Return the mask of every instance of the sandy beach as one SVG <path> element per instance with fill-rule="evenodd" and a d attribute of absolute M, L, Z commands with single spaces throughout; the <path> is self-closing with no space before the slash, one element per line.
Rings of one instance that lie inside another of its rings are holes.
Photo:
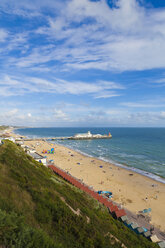
<path fill-rule="evenodd" d="M 152 179 L 131 171 L 116 166 L 110 163 L 102 161 L 98 159 L 85 156 L 77 152 L 60 145 L 52 144 L 45 141 L 25 141 L 24 144 L 34 148 L 39 153 L 43 155 L 42 152 L 45 149 L 55 148 L 55 154 L 44 154 L 48 160 L 54 160 L 54 164 L 68 172 L 75 177 L 81 180 L 86 184 L 93 187 L 94 190 L 107 190 L 113 192 L 113 201 L 114 201 L 120 204 L 125 208 L 137 214 L 144 209 L 151 208 L 152 210 L 150 214 L 151 220 L 151 224 L 163 231 L 165 231 L 165 184 L 156 181 Z"/>

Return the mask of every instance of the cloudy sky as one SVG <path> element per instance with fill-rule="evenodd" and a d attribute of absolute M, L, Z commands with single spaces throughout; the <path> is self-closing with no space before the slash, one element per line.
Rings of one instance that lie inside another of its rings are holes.
<path fill-rule="evenodd" d="M 0 0 L 0 124 L 53 127 L 58 126 L 155 126 L 165 127 L 165 1 L 161 0 L 53 0 L 7 0 Z"/>

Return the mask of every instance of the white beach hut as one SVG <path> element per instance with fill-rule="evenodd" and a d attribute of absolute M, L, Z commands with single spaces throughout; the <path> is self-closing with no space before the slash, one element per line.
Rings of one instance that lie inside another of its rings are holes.
<path fill-rule="evenodd" d="M 8 137 L 3 139 L 8 140 L 9 140 L 13 142 L 14 144 L 15 142 L 15 138 L 11 137 Z"/>

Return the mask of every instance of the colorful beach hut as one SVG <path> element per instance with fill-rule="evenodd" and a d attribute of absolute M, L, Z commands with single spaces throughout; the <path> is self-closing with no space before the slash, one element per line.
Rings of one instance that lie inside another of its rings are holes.
<path fill-rule="evenodd" d="M 104 204 L 106 207 L 109 207 L 110 205 L 107 199 L 105 199 Z"/>
<path fill-rule="evenodd" d="M 124 222 L 128 220 L 128 218 L 125 214 L 125 216 L 122 216 L 118 219 L 123 222 Z"/>
<path fill-rule="evenodd" d="M 154 243 L 156 243 L 160 242 L 160 240 L 155 233 L 154 235 L 150 236 L 150 240 Z"/>
<path fill-rule="evenodd" d="M 107 207 L 113 206 L 114 205 L 112 201 L 108 201 L 107 203 Z"/>
<path fill-rule="evenodd" d="M 135 232 L 138 234 L 143 234 L 145 231 L 143 227 L 138 227 Z"/>
<path fill-rule="evenodd" d="M 114 216 L 117 220 L 118 219 L 123 216 L 126 216 L 126 213 L 124 209 L 119 209 L 121 210 L 114 211 Z"/>
<path fill-rule="evenodd" d="M 125 222 L 124 220 L 124 224 L 128 227 L 130 227 L 132 223 L 132 221 L 128 218 Z"/>
<path fill-rule="evenodd" d="M 161 248 L 165 248 L 165 241 L 162 241 L 158 243 L 159 247 Z"/>
<path fill-rule="evenodd" d="M 119 210 L 117 206 L 113 204 L 113 205 L 108 207 L 109 210 L 111 214 L 115 211 L 118 211 Z"/>
<path fill-rule="evenodd" d="M 135 223 L 134 221 L 131 225 L 132 230 L 134 230 L 140 227 L 139 226 L 136 222 Z"/>
<path fill-rule="evenodd" d="M 143 236 L 148 239 L 150 238 L 151 234 L 151 233 L 148 229 L 148 231 L 143 233 Z"/>

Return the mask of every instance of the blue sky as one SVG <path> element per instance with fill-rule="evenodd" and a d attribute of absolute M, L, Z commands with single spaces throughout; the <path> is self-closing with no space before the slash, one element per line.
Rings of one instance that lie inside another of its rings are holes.
<path fill-rule="evenodd" d="M 53 127 L 72 126 L 132 126 L 165 127 L 165 1 L 159 0 L 51 0 L 20 0 L 1 0 L 0 5 L 0 124 Z"/>

